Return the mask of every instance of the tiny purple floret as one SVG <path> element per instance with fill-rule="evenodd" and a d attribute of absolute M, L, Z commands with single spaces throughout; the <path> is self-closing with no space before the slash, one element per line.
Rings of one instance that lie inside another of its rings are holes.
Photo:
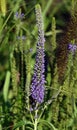
<path fill-rule="evenodd" d="M 24 14 L 24 13 L 19 14 L 19 12 L 16 12 L 15 14 L 15 18 L 18 19 L 23 19 L 25 15 Z"/>
<path fill-rule="evenodd" d="M 70 52 L 75 52 L 77 48 L 77 45 L 75 44 L 68 44 L 68 50 L 72 51 Z"/>

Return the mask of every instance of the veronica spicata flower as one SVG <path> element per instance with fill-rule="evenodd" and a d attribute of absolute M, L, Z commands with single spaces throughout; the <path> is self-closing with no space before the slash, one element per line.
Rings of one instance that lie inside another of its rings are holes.
<path fill-rule="evenodd" d="M 31 89 L 31 96 L 36 102 L 41 103 L 43 102 L 44 98 L 44 93 L 45 89 L 44 84 L 45 84 L 44 71 L 45 71 L 44 66 L 44 41 L 45 43 L 44 35 L 43 22 L 41 13 L 41 9 L 39 5 L 37 5 L 35 9 L 36 13 L 36 18 L 38 30 L 38 39 L 37 48 L 36 61 L 34 69 L 34 72 L 32 80 Z"/>

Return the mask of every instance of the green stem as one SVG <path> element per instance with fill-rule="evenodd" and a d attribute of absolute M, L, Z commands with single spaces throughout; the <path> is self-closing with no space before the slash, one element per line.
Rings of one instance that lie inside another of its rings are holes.
<path fill-rule="evenodd" d="M 49 9 L 53 1 L 54 0 L 49 0 L 47 3 L 46 8 L 45 8 L 43 13 L 43 17 L 45 17 L 47 12 Z"/>
<path fill-rule="evenodd" d="M 31 74 L 31 64 L 30 66 L 31 62 L 31 54 L 29 52 L 26 56 L 25 54 L 25 58 L 26 68 L 26 72 L 27 76 L 26 77 L 25 90 L 25 95 L 26 93 L 25 98 L 28 110 L 30 108 L 29 103 L 29 94 L 30 88 Z M 30 49 L 30 41 L 27 41 L 27 49 L 26 47 L 27 50 Z"/>
<path fill-rule="evenodd" d="M 22 130 L 25 130 L 25 125 L 23 125 L 22 128 Z M 23 115 L 23 120 L 24 122 L 25 118 Z"/>
<path fill-rule="evenodd" d="M 33 116 L 30 110 L 30 114 L 32 122 L 34 125 L 34 121 Z"/>
<path fill-rule="evenodd" d="M 0 31 L 0 33 L 1 33 L 3 29 L 6 25 L 13 12 L 10 12 L 9 16 L 8 16 L 3 25 Z"/>
<path fill-rule="evenodd" d="M 37 116 L 38 110 L 36 110 L 35 113 L 35 121 L 34 126 L 34 130 L 37 130 L 37 126 L 38 122 Z"/>

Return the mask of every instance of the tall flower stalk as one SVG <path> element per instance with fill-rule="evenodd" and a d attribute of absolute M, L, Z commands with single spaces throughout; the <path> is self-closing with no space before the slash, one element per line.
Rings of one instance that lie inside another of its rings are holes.
<path fill-rule="evenodd" d="M 34 72 L 31 85 L 31 96 L 32 98 L 35 102 L 35 111 L 34 126 L 34 130 L 37 130 L 38 122 L 39 122 L 38 117 L 38 109 L 37 109 L 39 104 L 41 104 L 44 100 L 45 85 L 45 81 L 44 72 L 45 71 L 44 64 L 44 41 L 45 43 L 44 34 L 43 20 L 42 18 L 41 9 L 40 5 L 36 5 L 35 8 L 36 15 L 36 19 L 38 30 L 38 36 L 37 49 L 36 60 L 34 68 Z"/>
<path fill-rule="evenodd" d="M 36 5 L 35 10 L 36 14 L 36 18 L 38 30 L 38 35 L 37 50 L 36 61 L 34 69 L 34 74 L 32 79 L 31 90 L 31 97 L 35 100 L 36 104 L 37 102 L 38 104 L 43 102 L 44 98 L 44 93 L 45 89 L 44 84 L 45 84 L 44 71 L 45 71 L 44 66 L 44 41 L 45 43 L 44 34 L 44 30 L 42 17 L 40 5 Z"/>

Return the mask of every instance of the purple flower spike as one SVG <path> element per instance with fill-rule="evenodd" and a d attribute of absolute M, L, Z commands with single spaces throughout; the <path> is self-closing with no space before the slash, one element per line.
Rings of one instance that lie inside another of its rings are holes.
<path fill-rule="evenodd" d="M 44 36 L 43 21 L 42 20 L 41 9 L 39 5 L 37 5 L 36 8 L 35 12 L 36 10 L 36 16 L 38 31 L 38 36 L 39 34 L 38 39 L 37 48 L 36 61 L 34 69 L 34 74 L 32 79 L 31 90 L 31 96 L 36 102 L 41 103 L 44 101 L 44 97 L 45 85 L 44 70 L 45 72 L 44 65 L 44 43 L 45 41 Z"/>
<path fill-rule="evenodd" d="M 68 46 L 68 50 L 72 51 L 70 52 L 75 52 L 77 48 L 77 45 L 73 44 L 69 44 Z"/>

